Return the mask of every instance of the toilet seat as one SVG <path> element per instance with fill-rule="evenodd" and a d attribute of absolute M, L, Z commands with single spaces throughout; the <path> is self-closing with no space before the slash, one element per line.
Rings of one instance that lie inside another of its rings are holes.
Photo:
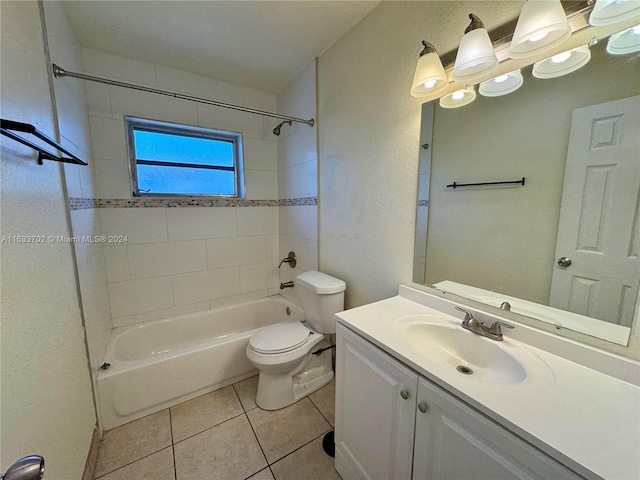
<path fill-rule="evenodd" d="M 280 354 L 292 351 L 307 343 L 312 333 L 306 326 L 299 322 L 292 322 L 280 323 L 261 328 L 250 337 L 249 343 L 249 347 L 255 352 L 263 354 Z"/>

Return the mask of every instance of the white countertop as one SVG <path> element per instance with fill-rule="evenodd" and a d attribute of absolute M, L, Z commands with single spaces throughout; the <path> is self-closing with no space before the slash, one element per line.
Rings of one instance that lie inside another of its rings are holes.
<path fill-rule="evenodd" d="M 488 383 L 460 374 L 454 369 L 431 360 L 413 348 L 400 333 L 397 320 L 417 315 L 428 318 L 428 322 L 454 326 L 461 324 L 462 314 L 453 315 L 453 303 L 408 287 L 401 287 L 399 296 L 336 314 L 340 323 L 357 332 L 419 373 L 461 399 L 581 475 L 590 479 L 640 480 L 640 387 L 634 385 L 509 337 L 510 333 L 522 329 L 533 329 L 516 324 L 516 330 L 504 330 L 504 342 L 495 342 L 517 359 L 519 351 L 525 350 L 524 356 L 537 358 L 525 381 L 511 385 Z M 549 334 L 535 330 L 543 342 Z"/>

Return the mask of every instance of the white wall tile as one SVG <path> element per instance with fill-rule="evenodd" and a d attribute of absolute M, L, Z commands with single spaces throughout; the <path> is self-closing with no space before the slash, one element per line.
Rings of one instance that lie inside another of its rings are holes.
<path fill-rule="evenodd" d="M 156 65 L 156 76 L 158 88 L 174 92 L 179 92 L 199 96 L 213 100 L 224 101 L 219 98 L 218 86 L 219 81 L 203 76 L 170 67 L 160 65 Z"/>
<path fill-rule="evenodd" d="M 85 72 L 97 75 L 154 86 L 156 83 L 156 77 L 155 66 L 152 64 L 119 56 L 100 51 L 89 49 L 82 49 L 82 58 L 83 68 Z"/>
<path fill-rule="evenodd" d="M 124 159 L 120 160 L 113 160 L 98 158 L 94 158 L 93 164 L 95 169 L 96 179 L 96 189 L 98 198 L 132 198 L 132 190 L 129 166 L 129 161 Z"/>
<path fill-rule="evenodd" d="M 112 116 L 119 119 L 125 116 L 131 116 L 182 124 L 189 125 L 197 125 L 198 116 L 196 103 L 151 93 L 143 92 L 110 86 L 110 90 L 112 110 Z"/>
<path fill-rule="evenodd" d="M 261 116 L 224 108 L 201 104 L 197 104 L 198 116 L 198 125 L 207 128 L 236 132 L 241 132 L 244 137 L 249 137 L 263 139 L 263 124 Z"/>
<path fill-rule="evenodd" d="M 100 117 L 89 117 L 93 156 L 104 159 L 117 159 L 122 160 L 127 159 L 125 130 L 123 119 L 112 119 Z"/>
<path fill-rule="evenodd" d="M 237 265 L 237 258 L 236 251 L 237 237 L 229 237 L 227 238 L 211 239 L 206 241 L 206 245 L 208 262 L 208 269 L 214 269 L 235 266 Z"/>
<path fill-rule="evenodd" d="M 109 86 L 93 82 L 85 81 L 85 86 L 88 105 L 88 112 L 89 116 L 112 118 L 111 100 Z"/>
<path fill-rule="evenodd" d="M 239 303 L 261 298 L 271 295 L 274 295 L 278 293 L 271 293 L 266 289 L 226 297 L 210 301 L 210 308 L 215 309 L 227 305 Z"/>
<path fill-rule="evenodd" d="M 247 137 L 243 139 L 244 166 L 246 169 L 259 170 L 264 170 L 277 171 L 278 167 L 277 156 L 277 142 L 266 140 Z"/>
<path fill-rule="evenodd" d="M 237 232 L 236 211 L 236 207 L 215 207 L 211 208 L 199 207 L 191 208 L 166 208 L 167 214 L 168 237 L 170 241 L 180 240 L 203 239 L 227 237 L 231 237 L 236 236 Z"/>
<path fill-rule="evenodd" d="M 257 170 L 249 170 L 245 169 L 245 194 L 247 199 L 278 199 L 278 179 L 277 172 L 273 171 Z"/>
<path fill-rule="evenodd" d="M 267 262 L 267 237 L 262 235 L 258 236 L 240 237 L 236 238 L 236 265 L 246 265 Z"/>
<path fill-rule="evenodd" d="M 221 269 L 178 275 L 172 277 L 176 305 L 183 305 L 235 295 L 240 293 L 239 271 L 237 267 Z"/>
<path fill-rule="evenodd" d="M 198 271 L 207 269 L 207 261 L 205 241 L 187 241 L 152 243 L 129 245 L 127 249 L 131 279 L 147 278 Z"/>
<path fill-rule="evenodd" d="M 135 323 L 141 323 L 175 316 L 184 315 L 190 313 L 206 310 L 210 309 L 209 301 L 200 302 L 191 304 L 178 306 L 166 309 L 135 315 Z"/>
<path fill-rule="evenodd" d="M 124 235 L 128 236 L 128 244 L 143 243 L 149 243 L 167 241 L 167 224 L 165 212 L 165 208 L 105 208 L 100 210 L 100 215 L 102 223 L 102 231 L 104 235 Z"/>
<path fill-rule="evenodd" d="M 104 253 L 107 276 L 107 281 L 110 283 L 128 280 L 130 279 L 127 252 L 127 245 L 112 245 L 108 246 L 104 246 Z"/>
<path fill-rule="evenodd" d="M 239 267 L 241 293 L 244 293 L 261 290 L 268 288 L 267 275 L 267 266 L 265 262 L 261 264 L 247 265 Z"/>
<path fill-rule="evenodd" d="M 64 165 L 65 179 L 68 195 L 70 197 L 82 197 L 82 191 L 80 179 L 80 173 L 79 171 L 82 166 L 65 163 Z"/>
<path fill-rule="evenodd" d="M 278 207 L 240 207 L 237 209 L 238 229 L 238 236 L 263 235 L 274 234 L 278 233 Z"/>
<path fill-rule="evenodd" d="M 278 159 L 279 169 L 281 169 L 305 162 L 311 161 L 317 158 L 316 127 L 310 128 L 302 124 L 302 127 L 278 142 Z"/>
<path fill-rule="evenodd" d="M 109 284 L 109 291 L 112 314 L 113 318 L 117 318 L 170 307 L 174 306 L 173 299 L 173 294 L 171 277 L 161 277 L 159 278 L 153 278 L 113 283 Z"/>
<path fill-rule="evenodd" d="M 317 223 L 317 206 L 295 206 L 291 207 L 288 207 L 290 216 L 288 226 L 289 234 L 293 236 L 299 237 L 311 240 L 317 240 L 318 236 Z"/>

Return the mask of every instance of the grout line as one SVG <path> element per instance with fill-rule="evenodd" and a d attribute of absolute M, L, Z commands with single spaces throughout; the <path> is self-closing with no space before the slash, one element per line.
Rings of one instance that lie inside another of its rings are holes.
<path fill-rule="evenodd" d="M 312 404 L 325 420 L 331 426 L 332 430 L 334 427 L 331 421 L 327 418 L 319 407 L 315 403 L 311 397 L 311 396 L 314 392 L 312 394 L 308 395 L 308 397 Z M 316 392 L 322 389 L 323 387 L 319 388 L 321 389 L 316 390 Z"/>
<path fill-rule="evenodd" d="M 275 480 L 275 476 L 271 468 L 271 466 L 268 459 L 267 458 L 261 443 L 249 418 L 246 412 L 245 415 L 256 440 L 260 448 L 264 458 L 267 464 L 267 467 L 271 473 L 272 476 Z M 256 472 L 252 475 L 254 475 L 259 472 Z"/>
<path fill-rule="evenodd" d="M 160 449 L 148 454 L 141 457 L 135 460 L 120 466 L 108 472 L 103 473 L 100 477 L 94 477 L 94 480 L 98 480 L 116 471 L 131 465 L 148 457 L 149 457 L 166 449 L 172 447 L 171 444 L 170 446 L 166 446 L 161 448 Z"/>
<path fill-rule="evenodd" d="M 174 442 L 173 431 L 172 419 L 171 408 L 169 408 L 170 431 L 171 433 L 171 442 L 172 456 L 174 471 L 174 480 L 177 480 L 177 472 L 175 454 Z"/>
<path fill-rule="evenodd" d="M 270 467 L 276 463 L 291 455 L 301 449 L 313 442 L 319 438 L 334 430 L 332 426 L 331 428 L 330 428 L 314 438 L 297 448 L 280 458 L 275 461 L 269 465 Z"/>
<path fill-rule="evenodd" d="M 205 432 L 214 428 L 222 425 L 245 414 L 245 412 L 241 413 L 233 416 L 215 425 L 209 427 L 203 430 L 193 434 L 178 441 L 174 443 L 176 444 L 181 443 L 200 434 Z"/>

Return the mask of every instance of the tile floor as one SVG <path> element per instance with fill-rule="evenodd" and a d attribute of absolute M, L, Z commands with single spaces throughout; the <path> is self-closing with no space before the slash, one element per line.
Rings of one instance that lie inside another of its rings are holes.
<path fill-rule="evenodd" d="M 108 431 L 103 434 L 93 478 L 103 480 L 324 480 L 340 480 L 332 459 L 322 451 L 322 437 L 332 429 L 334 422 L 334 381 L 293 405 L 277 411 L 265 411 L 256 407 L 255 400 L 258 376 L 240 382 Z"/>

